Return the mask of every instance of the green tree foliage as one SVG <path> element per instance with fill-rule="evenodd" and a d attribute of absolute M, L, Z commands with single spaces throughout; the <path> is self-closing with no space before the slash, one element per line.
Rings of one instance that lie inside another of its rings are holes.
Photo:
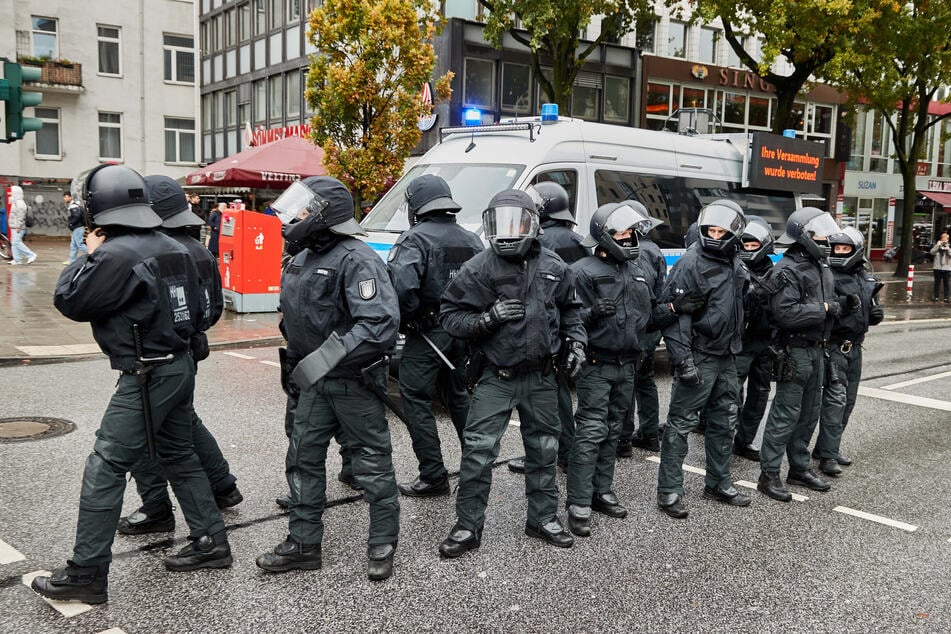
<path fill-rule="evenodd" d="M 775 133 L 798 127 L 798 116 L 793 109 L 794 103 L 808 81 L 838 55 L 865 37 L 877 14 L 877 7 L 887 0 L 812 0 L 808 2 L 764 0 L 692 0 L 690 4 L 695 8 L 694 19 L 710 22 L 718 16 L 722 21 L 725 38 L 742 63 L 776 88 L 777 105 L 772 128 Z M 752 34 L 762 38 L 762 53 L 757 57 L 743 47 L 743 34 Z M 780 57 L 784 58 L 794 69 L 787 75 L 779 75 L 770 66 Z M 672 0 L 668 4 L 679 4 Z"/>
<path fill-rule="evenodd" d="M 507 33 L 531 50 L 532 64 L 535 77 L 551 102 L 558 103 L 562 113 L 570 113 L 572 87 L 576 76 L 588 57 L 604 42 L 611 42 L 628 32 L 636 21 L 649 21 L 653 19 L 652 3 L 647 0 L 479 0 L 480 4 L 490 11 L 485 21 L 485 38 L 495 47 L 501 47 L 502 36 Z M 593 16 L 603 16 L 600 33 L 593 41 L 585 43 L 579 39 L 580 32 L 588 27 Z M 542 65 L 550 68 L 551 72 L 542 72 Z M 517 19 L 519 29 L 515 28 Z"/>
<path fill-rule="evenodd" d="M 432 3 L 425 0 L 325 0 L 324 4 L 310 14 L 308 37 L 319 52 L 312 56 L 305 98 L 315 114 L 311 121 L 313 140 L 325 150 L 324 162 L 330 174 L 344 182 L 354 194 L 356 206 L 361 200 L 374 198 L 401 175 L 406 158 L 422 137 L 417 124 L 420 117 L 431 113 L 431 105 L 422 104 L 419 96 L 424 84 L 430 80 L 435 64 L 432 40 L 442 22 Z M 449 98 L 450 73 L 434 81 L 434 98 Z"/>
<path fill-rule="evenodd" d="M 876 16 L 876 36 L 864 40 L 827 68 L 827 76 L 849 94 L 851 100 L 881 113 L 889 126 L 898 166 L 902 175 L 905 196 L 902 207 L 901 255 L 896 274 L 904 276 L 911 261 L 917 166 L 933 128 L 951 115 L 929 115 L 929 108 L 939 88 L 951 84 L 951 3 L 944 0 L 915 0 L 902 4 L 896 3 Z"/>

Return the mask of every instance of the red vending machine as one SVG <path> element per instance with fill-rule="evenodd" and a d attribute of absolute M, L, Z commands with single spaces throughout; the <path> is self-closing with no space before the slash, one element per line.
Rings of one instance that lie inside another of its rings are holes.
<path fill-rule="evenodd" d="M 279 304 L 281 265 L 283 246 L 280 221 L 277 217 L 247 210 L 233 204 L 222 215 L 219 242 L 219 264 L 222 281 L 225 308 L 240 313 L 265 312 L 276 312 Z"/>

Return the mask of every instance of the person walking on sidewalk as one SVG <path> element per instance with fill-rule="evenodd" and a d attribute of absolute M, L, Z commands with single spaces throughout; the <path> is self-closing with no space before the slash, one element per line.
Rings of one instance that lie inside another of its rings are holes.
<path fill-rule="evenodd" d="M 11 249 L 11 265 L 20 265 L 20 258 L 27 264 L 31 264 L 37 259 L 37 255 L 22 241 L 26 231 L 26 221 L 28 208 L 23 198 L 23 189 L 18 186 L 11 186 L 11 199 L 8 222 L 12 234 Z"/>
<path fill-rule="evenodd" d="M 70 192 L 66 192 L 62 195 L 67 208 L 67 224 L 71 234 L 69 259 L 62 264 L 71 264 L 78 256 L 80 249 L 84 255 L 88 252 L 84 240 L 84 222 L 82 209 L 79 204 L 74 201 Z"/>
<path fill-rule="evenodd" d="M 933 256 L 933 271 L 934 279 L 933 302 L 939 302 L 940 290 L 943 284 L 943 299 L 945 303 L 951 303 L 951 293 L 949 293 L 949 283 L 951 283 L 951 245 L 949 245 L 949 233 L 943 232 L 940 236 L 938 242 L 931 248 L 930 252 Z"/>

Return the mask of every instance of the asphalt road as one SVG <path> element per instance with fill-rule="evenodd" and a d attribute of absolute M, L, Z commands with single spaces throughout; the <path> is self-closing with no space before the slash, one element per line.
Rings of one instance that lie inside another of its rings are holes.
<path fill-rule="evenodd" d="M 116 377 L 104 360 L 0 368 L 0 385 L 5 396 L 0 417 L 55 417 L 75 422 L 76 430 L 64 436 L 0 446 L 0 632 L 339 632 L 432 631 L 951 632 L 951 356 L 947 349 L 951 320 L 886 323 L 876 328 L 866 345 L 866 380 L 843 445 L 855 461 L 825 494 L 793 488 L 809 499 L 782 505 L 754 491 L 752 506 L 737 510 L 701 498 L 703 478 L 692 470 L 685 475 L 690 518 L 678 522 L 657 511 L 654 503 L 657 469 L 653 454 L 640 451 L 618 463 L 616 492 L 631 512 L 624 521 L 595 515 L 592 536 L 563 551 L 523 535 L 525 508 L 522 479 L 501 466 L 496 469 L 482 548 L 453 561 L 441 561 L 435 549 L 454 522 L 454 496 L 427 500 L 403 499 L 395 577 L 378 584 L 365 579 L 366 505 L 334 479 L 330 479 L 323 570 L 270 575 L 254 566 L 254 558 L 285 538 L 288 518 L 273 503 L 284 490 L 283 400 L 277 379 L 275 347 L 215 352 L 201 366 L 196 394 L 197 409 L 230 460 L 246 501 L 225 514 L 236 562 L 229 571 L 165 572 L 161 558 L 183 546 L 187 529 L 179 511 L 175 534 L 116 538 L 108 603 L 67 617 L 24 586 L 23 577 L 62 566 L 71 551 L 83 465 Z M 399 481 L 415 478 L 416 464 L 404 425 L 391 416 L 395 463 Z M 514 423 L 502 441 L 501 460 L 523 454 L 518 427 Z M 755 483 L 759 466 L 735 457 L 734 479 Z M 441 429 L 448 465 L 459 465 L 450 424 L 443 419 Z M 703 468 L 703 439 L 694 433 L 686 465 Z M 666 368 L 659 368 L 662 412 L 671 384 Z M 132 485 L 126 492 L 125 510 L 130 513 L 138 504 Z M 331 451 L 327 473 L 339 470 L 339 456 Z"/>

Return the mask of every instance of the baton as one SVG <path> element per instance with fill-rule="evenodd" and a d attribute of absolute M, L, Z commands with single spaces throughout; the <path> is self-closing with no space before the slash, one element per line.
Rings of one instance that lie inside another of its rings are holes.
<path fill-rule="evenodd" d="M 360 369 L 361 376 L 364 386 L 388 409 L 402 422 L 408 425 L 407 419 L 404 416 L 395 406 L 389 398 L 388 392 L 385 388 L 381 390 L 376 384 L 371 373 L 377 368 L 384 365 L 388 365 L 390 360 L 389 356 L 384 356 L 372 364 Z M 389 383 L 389 374 L 387 371 L 387 383 Z"/>
<path fill-rule="evenodd" d="M 454 371 L 457 369 L 454 365 L 436 345 L 426 334 L 421 331 L 418 333 L 437 355 L 442 362 L 448 367 L 450 371 Z"/>
<path fill-rule="evenodd" d="M 169 354 L 163 357 L 148 358 L 144 357 L 142 341 L 138 323 L 132 323 L 133 337 L 136 356 L 136 361 L 133 373 L 139 387 L 143 408 L 143 413 L 148 454 L 150 460 L 157 461 L 157 455 L 152 416 L 149 387 L 150 373 L 155 365 L 172 361 L 175 355 Z"/>

